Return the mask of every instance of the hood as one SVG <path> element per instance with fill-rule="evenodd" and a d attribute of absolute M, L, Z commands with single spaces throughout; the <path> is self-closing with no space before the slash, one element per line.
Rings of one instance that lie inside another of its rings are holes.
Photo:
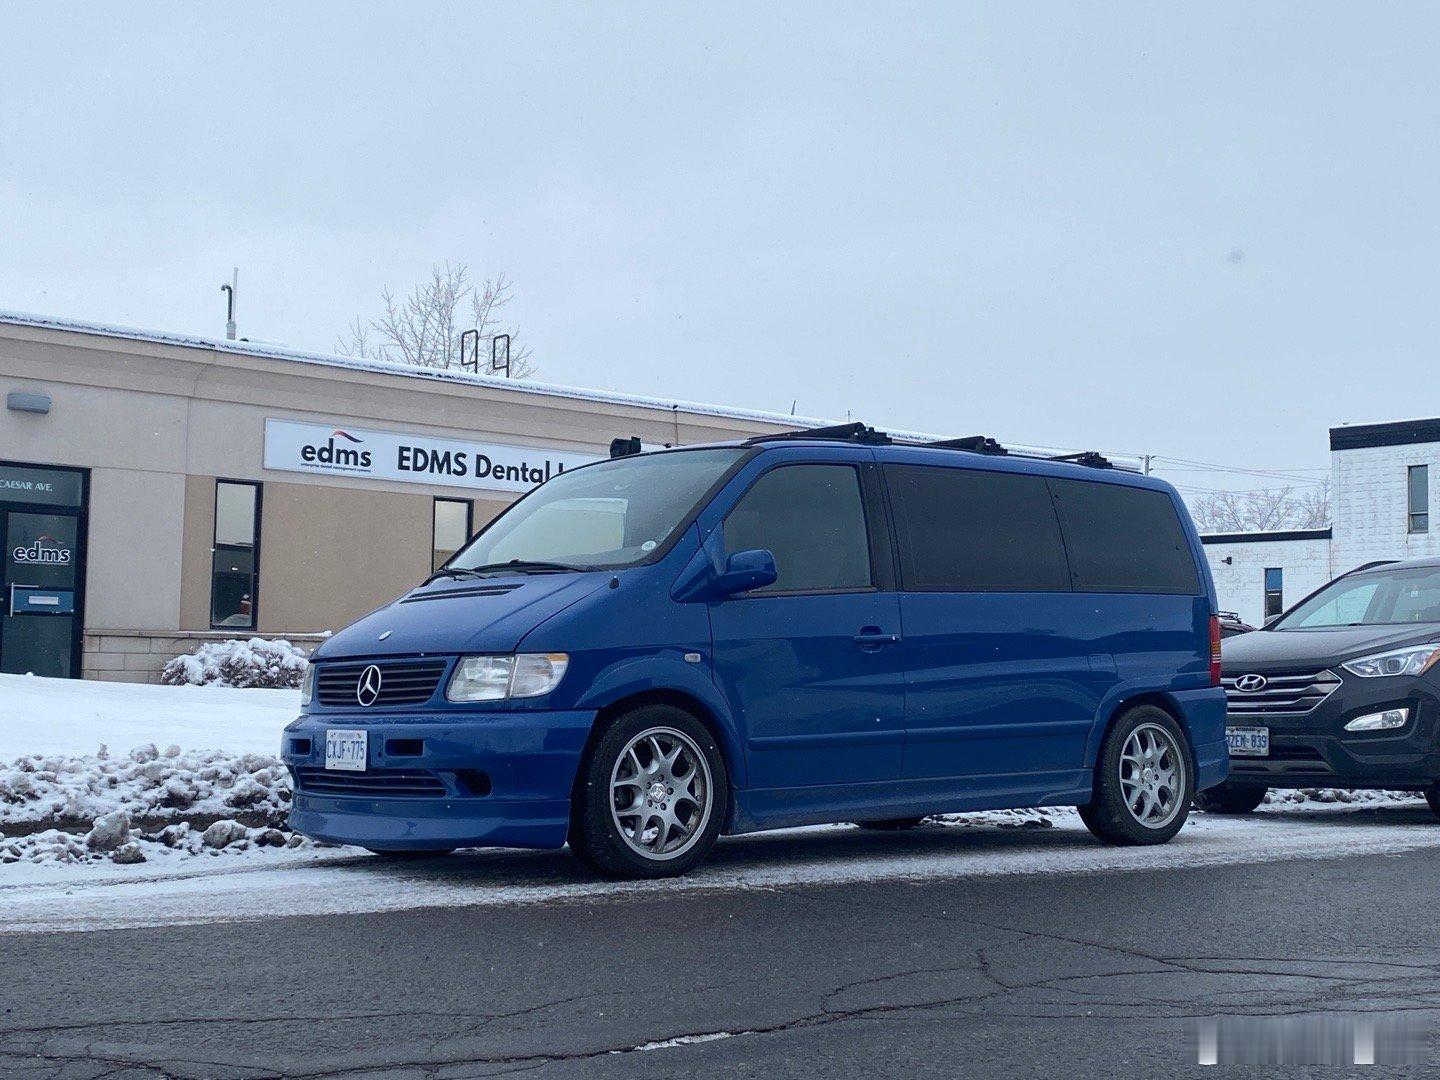
<path fill-rule="evenodd" d="M 611 575 L 606 573 L 513 574 L 470 579 L 442 579 L 415 589 L 390 604 L 367 615 L 330 638 L 314 653 L 317 660 L 418 654 L 514 651 L 523 637 L 540 624 L 607 583 Z"/>
<path fill-rule="evenodd" d="M 1226 639 L 1222 643 L 1222 662 L 1227 674 L 1243 674 L 1251 670 L 1263 670 L 1274 667 L 1326 667 L 1367 654 L 1440 639 L 1440 624 L 1422 623 L 1307 630 L 1256 631 Z"/>

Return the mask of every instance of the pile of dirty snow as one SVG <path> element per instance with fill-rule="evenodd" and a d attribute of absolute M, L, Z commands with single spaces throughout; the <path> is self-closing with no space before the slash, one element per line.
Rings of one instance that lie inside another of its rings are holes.
<path fill-rule="evenodd" d="M 217 820 L 202 830 L 182 822 L 149 832 L 133 828 L 128 813 L 120 809 L 96 819 L 84 835 L 54 828 L 10 838 L 0 831 L 0 865 L 24 862 L 35 864 L 115 863 L 131 864 L 148 862 L 159 857 L 238 855 L 257 848 L 295 848 L 314 844 L 302 836 L 271 827 L 250 827 L 232 819 Z"/>
<path fill-rule="evenodd" d="M 115 757 L 103 747 L 94 755 L 30 754 L 0 765 L 0 831 L 17 824 L 37 822 L 60 826 L 82 824 L 120 811 L 139 821 L 154 823 L 245 815 L 257 824 L 283 824 L 291 800 L 291 780 L 281 761 L 270 755 L 184 750 L 174 744 L 162 752 L 152 742 Z"/>

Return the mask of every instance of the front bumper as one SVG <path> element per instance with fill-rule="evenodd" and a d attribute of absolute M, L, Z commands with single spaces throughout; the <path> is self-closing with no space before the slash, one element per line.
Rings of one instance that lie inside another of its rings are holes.
<path fill-rule="evenodd" d="M 1440 697 L 1434 684 L 1425 676 L 1364 679 L 1332 666 L 1342 683 L 1316 707 L 1304 714 L 1229 715 L 1229 725 L 1269 727 L 1271 753 L 1265 758 L 1233 756 L 1230 781 L 1284 788 L 1325 787 L 1419 790 L 1440 779 Z M 1393 732 L 1345 732 L 1344 725 L 1359 716 L 1392 707 L 1409 707 L 1411 716 L 1406 726 Z"/>
<path fill-rule="evenodd" d="M 505 712 L 470 712 L 385 715 L 332 712 L 304 715 L 284 730 L 281 755 L 296 782 L 289 824 L 297 831 L 320 840 L 386 850 L 421 850 L 468 846 L 559 848 L 566 842 L 572 786 L 596 715 L 593 711 Z M 367 768 L 362 772 L 325 771 L 325 731 L 331 727 L 367 731 Z"/>

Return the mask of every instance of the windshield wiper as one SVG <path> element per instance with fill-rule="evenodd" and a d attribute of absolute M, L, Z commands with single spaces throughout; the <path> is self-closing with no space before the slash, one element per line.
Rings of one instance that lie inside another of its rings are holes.
<path fill-rule="evenodd" d="M 509 570 L 522 573 L 585 572 L 592 568 L 556 562 L 514 559 L 506 562 L 486 564 L 472 568 L 466 568 L 467 573 L 478 575 Z"/>
<path fill-rule="evenodd" d="M 447 578 L 461 579 L 482 576 L 476 571 L 468 568 L 442 567 L 426 578 L 422 585 L 430 583 L 441 578 Z"/>

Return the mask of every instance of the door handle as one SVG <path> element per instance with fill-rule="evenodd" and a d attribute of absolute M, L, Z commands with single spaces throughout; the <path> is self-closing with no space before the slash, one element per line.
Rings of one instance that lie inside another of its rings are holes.
<path fill-rule="evenodd" d="M 883 632 L 877 627 L 866 626 L 853 638 L 855 643 L 863 648 L 875 648 L 883 645 L 898 643 L 900 639 L 899 635 Z"/>

